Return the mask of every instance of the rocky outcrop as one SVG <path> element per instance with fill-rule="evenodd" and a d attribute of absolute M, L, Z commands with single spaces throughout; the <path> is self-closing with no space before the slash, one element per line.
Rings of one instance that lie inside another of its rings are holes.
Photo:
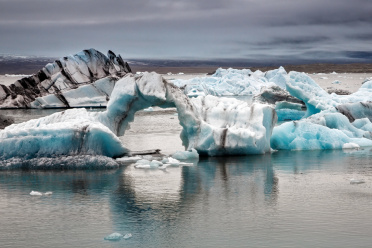
<path fill-rule="evenodd" d="M 70 107 L 68 102 L 62 93 L 72 89 L 76 89 L 84 85 L 91 84 L 102 78 L 109 77 L 118 79 L 132 71 L 127 62 L 124 62 L 120 55 L 116 56 L 112 51 L 108 51 L 107 56 L 94 49 L 88 49 L 73 55 L 67 56 L 48 64 L 38 72 L 32 76 L 23 78 L 8 86 L 0 85 L 0 108 L 28 108 L 35 107 L 32 103 L 39 97 L 53 95 L 63 103 L 65 107 Z M 36 107 L 40 107 L 37 103 Z"/>

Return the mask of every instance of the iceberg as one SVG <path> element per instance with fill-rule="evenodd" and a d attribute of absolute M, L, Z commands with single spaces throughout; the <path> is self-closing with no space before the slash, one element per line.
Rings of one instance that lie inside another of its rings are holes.
<path fill-rule="evenodd" d="M 129 123 L 133 120 L 135 112 L 153 106 L 158 106 L 163 108 L 172 107 L 176 107 L 178 112 L 178 118 L 183 129 L 181 133 L 181 139 L 184 145 L 187 150 L 196 149 L 199 154 L 211 156 L 233 154 L 239 155 L 248 154 L 258 154 L 270 151 L 270 136 L 277 119 L 275 111 L 273 108 L 265 104 L 256 103 L 252 105 L 232 98 L 221 98 L 209 95 L 190 99 L 177 87 L 163 79 L 159 74 L 153 73 L 145 73 L 140 76 L 136 75 L 128 75 L 118 81 L 116 84 L 105 112 L 97 113 L 97 119 L 117 135 L 124 135 Z"/>
<path fill-rule="evenodd" d="M 195 149 L 199 154 L 212 156 L 221 155 L 228 155 L 261 154 L 270 151 L 270 137 L 277 118 L 274 108 L 268 105 L 256 103 L 252 105 L 232 98 L 221 98 L 213 96 L 207 96 L 190 99 L 177 87 L 163 79 L 161 75 L 154 73 L 144 73 L 140 75 L 129 74 L 117 81 L 105 112 L 89 112 L 84 109 L 70 109 L 41 118 L 9 126 L 0 131 L 0 158 L 5 160 L 15 157 L 30 159 L 41 157 L 89 155 L 101 155 L 109 157 L 119 157 L 129 154 L 129 150 L 124 147 L 117 136 L 124 135 L 126 129 L 137 111 L 153 106 L 158 106 L 164 108 L 177 107 L 179 121 L 183 129 L 181 133 L 181 139 L 186 150 Z M 162 166 L 153 161 L 148 165 L 151 167 Z"/>
<path fill-rule="evenodd" d="M 230 68 L 226 69 L 218 68 L 214 74 L 209 77 L 198 77 L 186 80 L 180 79 L 172 80 L 172 83 L 181 88 L 184 89 L 185 94 L 191 97 L 208 95 L 221 96 L 251 95 L 258 94 L 263 86 L 269 87 L 277 85 L 283 88 L 286 80 L 286 73 L 283 67 L 279 68 L 279 69 L 267 72 L 268 77 L 266 77 L 264 72 L 258 71 L 253 72 L 248 69 L 239 70 Z"/>
<path fill-rule="evenodd" d="M 27 159 L 38 157 L 46 157 L 68 155 L 101 155 L 111 157 L 116 157 L 124 155 L 128 153 L 127 149 L 123 147 L 118 137 L 111 132 L 108 128 L 101 123 L 95 120 L 94 116 L 84 109 L 71 109 L 65 111 L 56 113 L 39 119 L 32 120 L 22 123 L 11 125 L 0 131 L 0 159 L 8 159 L 14 157 L 19 157 Z"/>
<path fill-rule="evenodd" d="M 289 80 L 287 81 L 286 88 L 289 93 L 293 96 L 303 101 L 306 105 L 307 111 L 304 117 L 307 117 L 325 110 L 337 112 L 337 106 L 344 104 L 356 103 L 361 102 L 367 102 L 371 100 L 372 88 L 372 81 L 365 82 L 358 91 L 352 94 L 348 95 L 338 95 L 333 93 L 329 94 L 313 81 L 309 76 L 304 73 L 294 72 L 293 71 L 289 73 Z"/>
<path fill-rule="evenodd" d="M 112 51 L 108 51 L 107 56 L 94 49 L 89 49 L 76 54 L 67 56 L 48 64 L 37 73 L 31 76 L 23 78 L 8 86 L 0 85 L 0 108 L 42 108 L 96 106 L 104 106 L 107 102 L 114 83 L 121 77 L 132 71 L 127 63 L 123 61 L 120 55 L 116 56 Z M 81 90 L 78 89 L 83 86 L 86 86 Z M 97 81 L 100 79 L 105 79 L 102 81 Z"/>
<path fill-rule="evenodd" d="M 347 143 L 353 143 L 361 147 L 366 146 L 372 146 L 372 136 L 370 131 L 363 130 L 353 125 L 349 121 L 345 116 L 339 113 L 325 111 L 305 119 L 284 123 L 274 128 L 271 140 L 271 148 L 279 150 L 306 150 L 329 149 L 342 149 Z"/>

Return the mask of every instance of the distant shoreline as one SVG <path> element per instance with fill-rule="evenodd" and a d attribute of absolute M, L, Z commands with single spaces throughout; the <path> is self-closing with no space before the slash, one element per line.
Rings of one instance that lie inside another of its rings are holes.
<path fill-rule="evenodd" d="M 172 65 L 171 62 L 167 66 L 161 65 L 137 65 L 139 64 L 128 62 L 134 73 L 138 71 L 142 72 L 145 71 L 154 71 L 161 74 L 165 74 L 169 72 L 176 74 L 180 72 L 192 74 L 193 73 L 207 73 L 212 74 L 218 67 L 227 68 L 231 67 L 238 69 L 248 68 L 253 71 L 258 70 L 264 71 L 276 69 L 281 65 L 275 66 L 233 66 L 235 65 L 226 66 L 226 63 L 220 63 L 223 65 L 219 66 L 217 62 L 213 65 L 192 65 L 188 66 L 182 65 Z M 372 73 L 372 63 L 362 63 L 342 64 L 320 63 L 314 64 L 290 65 L 282 65 L 286 70 L 287 72 L 292 71 L 296 71 L 310 73 L 330 73 L 334 72 L 341 73 Z M 54 61 L 53 59 L 49 60 L 43 59 L 44 60 L 26 61 L 0 61 L 0 74 L 32 74 L 36 73 L 48 63 Z"/>
<path fill-rule="evenodd" d="M 351 64 L 322 64 L 315 64 L 293 65 L 283 65 L 287 72 L 292 71 L 304 72 L 309 73 L 330 73 L 334 72 L 341 73 L 372 73 L 372 64 L 363 64 L 359 63 Z M 166 67 L 146 66 L 130 65 L 134 72 L 141 71 L 154 71 L 161 74 L 165 74 L 169 72 L 176 74 L 180 72 L 187 73 L 214 73 L 218 66 L 189 67 L 185 66 L 179 67 L 169 67 L 171 66 Z M 232 66 L 232 68 L 239 69 L 250 69 L 253 71 L 257 70 L 266 71 L 279 68 L 281 66 L 268 66 L 242 67 L 240 66 L 236 67 Z M 230 68 L 225 66 L 220 66 L 223 68 Z"/>

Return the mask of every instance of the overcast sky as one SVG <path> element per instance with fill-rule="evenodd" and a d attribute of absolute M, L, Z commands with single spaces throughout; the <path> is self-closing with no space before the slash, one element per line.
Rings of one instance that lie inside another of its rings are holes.
<path fill-rule="evenodd" d="M 372 0 L 183 0 L 135 0 L 131 1 L 111 0 L 0 0 L 0 53 L 27 55 L 62 56 L 75 53 L 86 48 L 95 48 L 105 53 L 109 49 L 121 54 L 123 58 L 182 59 L 236 59 L 264 61 L 331 61 L 372 62 Z"/>

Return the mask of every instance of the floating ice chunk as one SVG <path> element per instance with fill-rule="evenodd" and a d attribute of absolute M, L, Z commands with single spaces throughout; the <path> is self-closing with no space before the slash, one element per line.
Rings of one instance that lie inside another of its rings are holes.
<path fill-rule="evenodd" d="M 338 81 L 340 80 L 336 80 L 331 83 L 333 84 L 341 84 L 343 82 Z"/>
<path fill-rule="evenodd" d="M 139 169 L 156 169 L 163 165 L 163 163 L 159 161 L 153 160 L 150 163 L 150 161 L 145 159 L 141 159 L 136 162 L 134 166 Z"/>
<path fill-rule="evenodd" d="M 65 111 L 56 113 L 48 116 L 9 126 L 0 131 L 0 158 L 7 159 L 14 157 L 28 158 L 41 157 L 51 157 L 57 155 L 102 155 L 112 157 L 125 155 L 128 151 L 122 144 L 118 137 L 105 126 L 94 118 L 95 113 L 89 112 L 85 109 L 71 109 Z"/>
<path fill-rule="evenodd" d="M 132 236 L 132 234 L 130 233 L 128 233 L 124 235 L 123 238 L 123 239 L 127 240 L 125 239 L 130 239 Z"/>
<path fill-rule="evenodd" d="M 48 191 L 43 194 L 45 195 L 52 195 L 54 193 L 50 191 Z"/>
<path fill-rule="evenodd" d="M 167 163 L 173 166 L 179 166 L 180 165 L 180 161 L 174 158 L 170 157 L 169 156 L 168 161 Z"/>
<path fill-rule="evenodd" d="M 344 149 L 358 149 L 361 147 L 357 144 L 353 143 L 346 143 L 341 147 Z"/>
<path fill-rule="evenodd" d="M 271 148 L 279 150 L 283 149 L 286 150 L 307 150 L 330 149 L 341 149 L 345 143 L 354 143 L 360 146 L 372 146 L 372 140 L 364 138 L 365 135 L 371 135 L 361 130 L 359 130 L 352 126 L 345 117 L 339 115 L 321 116 L 316 116 L 320 118 L 306 119 L 298 121 L 288 122 L 274 128 L 271 140 Z"/>
<path fill-rule="evenodd" d="M 126 157 L 116 158 L 116 161 L 121 162 L 129 163 L 136 162 L 139 160 L 140 160 L 143 158 L 136 156 L 132 157 Z"/>
<path fill-rule="evenodd" d="M 32 196 L 42 196 L 43 194 L 41 192 L 35 191 L 31 191 L 30 194 Z"/>
<path fill-rule="evenodd" d="M 158 167 L 163 165 L 163 163 L 161 162 L 156 160 L 152 160 L 149 165 L 150 165 L 150 168 L 160 168 Z"/>
<path fill-rule="evenodd" d="M 334 71 L 331 73 L 330 74 L 334 75 L 338 74 L 338 73 Z"/>
<path fill-rule="evenodd" d="M 195 149 L 191 149 L 191 151 L 178 151 L 171 156 L 175 159 L 181 160 L 196 159 L 200 158 L 198 153 Z"/>
<path fill-rule="evenodd" d="M 361 184 L 365 183 L 365 181 L 361 179 L 356 179 L 352 178 L 351 180 L 350 178 L 350 184 Z"/>
<path fill-rule="evenodd" d="M 320 79 L 328 79 L 328 77 L 320 77 Z"/>
<path fill-rule="evenodd" d="M 116 233 L 113 233 L 105 237 L 104 236 L 104 240 L 114 241 L 118 241 L 122 239 L 123 237 L 123 235 L 119 233 L 115 232 Z"/>
<path fill-rule="evenodd" d="M 163 165 L 158 167 L 158 169 L 162 170 L 166 170 L 169 165 L 170 164 L 163 164 Z"/>

